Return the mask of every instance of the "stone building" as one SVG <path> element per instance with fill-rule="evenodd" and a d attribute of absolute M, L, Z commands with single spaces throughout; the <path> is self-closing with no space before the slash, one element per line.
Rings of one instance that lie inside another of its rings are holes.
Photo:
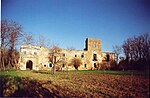
<path fill-rule="evenodd" d="M 82 65 L 80 65 L 79 70 L 85 70 L 92 69 L 96 69 L 99 64 L 101 64 L 102 67 L 105 62 L 108 65 L 110 65 L 110 62 L 114 60 L 115 56 L 115 54 L 111 52 L 102 52 L 101 49 L 101 41 L 99 39 L 91 38 L 87 38 L 85 42 L 85 49 L 83 50 L 70 50 L 62 49 L 59 55 L 59 59 L 61 56 L 66 62 L 67 63 L 63 63 L 57 64 L 62 67 L 60 68 L 72 70 L 76 69 L 72 66 L 68 66 L 68 65 L 71 60 L 71 59 L 76 58 L 80 59 L 82 61 Z M 31 45 L 22 45 L 20 48 L 20 53 L 19 66 L 21 70 L 31 69 L 32 70 L 50 70 L 53 66 L 54 65 L 50 62 L 49 57 L 50 53 L 50 49 L 44 47 Z"/>

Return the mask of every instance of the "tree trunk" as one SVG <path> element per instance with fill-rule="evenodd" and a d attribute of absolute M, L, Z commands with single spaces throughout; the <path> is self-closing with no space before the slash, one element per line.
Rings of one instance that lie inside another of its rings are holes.
<path fill-rule="evenodd" d="M 52 74 L 55 74 L 55 65 L 53 65 L 52 70 Z"/>

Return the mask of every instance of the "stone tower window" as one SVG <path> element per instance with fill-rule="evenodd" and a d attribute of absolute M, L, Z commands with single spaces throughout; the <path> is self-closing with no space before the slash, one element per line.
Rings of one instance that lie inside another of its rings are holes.
<path fill-rule="evenodd" d="M 93 54 L 93 61 L 97 61 L 97 54 Z"/>
<path fill-rule="evenodd" d="M 96 44 L 93 44 L 93 47 L 96 48 Z"/>

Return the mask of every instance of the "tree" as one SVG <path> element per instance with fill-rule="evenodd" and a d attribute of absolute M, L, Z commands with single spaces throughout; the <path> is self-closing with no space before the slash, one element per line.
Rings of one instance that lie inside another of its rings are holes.
<path fill-rule="evenodd" d="M 131 38 L 128 38 L 123 44 L 123 49 L 126 56 L 126 62 L 130 65 L 132 65 L 132 68 L 135 69 L 147 69 L 149 67 L 150 63 L 149 60 L 150 62 L 150 38 L 149 33 L 144 33 L 138 36 L 135 36 Z"/>
<path fill-rule="evenodd" d="M 15 47 L 17 43 L 19 40 L 19 39 L 22 35 L 21 31 L 22 33 L 22 26 L 17 23 L 13 21 L 11 21 L 9 29 L 10 29 L 9 45 L 10 49 L 9 55 L 10 57 L 10 61 L 9 59 L 10 63 L 9 61 L 10 65 L 14 66 L 14 64 L 16 69 L 16 67 L 17 61 L 15 51 Z"/>
<path fill-rule="evenodd" d="M 34 42 L 32 41 L 34 41 L 32 33 L 25 33 L 23 36 L 24 40 L 23 38 L 23 43 L 29 45 L 29 44 L 33 44 Z"/>
<path fill-rule="evenodd" d="M 1 23 L 1 69 L 4 69 L 5 71 L 5 66 L 4 57 L 6 49 L 6 48 L 8 45 L 9 44 L 8 37 L 10 34 L 8 26 L 9 28 L 9 24 L 7 20 L 2 20 Z"/>
<path fill-rule="evenodd" d="M 53 47 L 53 45 L 58 46 L 57 44 L 54 43 L 53 44 L 51 44 L 51 41 L 49 39 L 46 39 L 46 37 L 43 35 L 40 34 L 38 38 L 37 41 L 36 41 L 37 43 L 34 43 L 39 46 L 50 48 Z M 52 45 L 52 46 L 51 46 Z"/>
<path fill-rule="evenodd" d="M 61 51 L 62 49 L 55 45 L 54 45 L 50 48 L 49 59 L 49 60 L 52 64 L 53 65 L 52 70 L 52 74 L 54 74 L 56 69 L 56 66 L 64 61 L 64 59 L 61 54 L 62 54 Z"/>
<path fill-rule="evenodd" d="M 73 58 L 70 63 L 69 65 L 73 65 L 74 66 L 77 71 L 78 69 L 78 68 L 82 63 L 82 61 L 78 58 Z"/>
<path fill-rule="evenodd" d="M 113 45 L 113 50 L 115 54 L 117 63 L 119 62 L 119 57 L 122 52 L 122 47 L 117 45 L 115 45 L 114 47 Z"/>
<path fill-rule="evenodd" d="M 67 50 L 71 51 L 76 49 L 72 46 L 73 47 L 68 47 Z"/>
<path fill-rule="evenodd" d="M 22 34 L 22 26 L 14 21 L 6 20 L 2 20 L 1 23 L 1 59 L 2 63 L 1 64 L 1 68 L 2 66 L 4 70 L 5 68 L 5 63 L 6 63 L 5 61 L 7 60 L 9 64 L 9 65 L 17 67 L 15 66 L 17 62 L 17 58 L 15 52 L 16 54 L 15 46 L 16 46 L 18 41 Z M 4 58 L 6 51 L 7 50 L 9 54 L 8 53 L 7 58 Z"/>

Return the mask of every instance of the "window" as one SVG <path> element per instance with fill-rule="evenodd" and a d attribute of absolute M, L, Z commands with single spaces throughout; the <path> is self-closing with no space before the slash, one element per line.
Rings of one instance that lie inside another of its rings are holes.
<path fill-rule="evenodd" d="M 93 44 L 93 47 L 96 48 L 96 44 Z"/>
<path fill-rule="evenodd" d="M 62 67 L 65 67 L 65 64 L 63 64 Z"/>
<path fill-rule="evenodd" d="M 85 63 L 84 65 L 85 69 L 87 67 Z"/>
<path fill-rule="evenodd" d="M 93 61 L 97 61 L 97 54 L 93 54 Z"/>
<path fill-rule="evenodd" d="M 65 57 L 65 53 L 64 52 L 63 57 Z"/>
<path fill-rule="evenodd" d="M 75 56 L 76 57 L 77 57 L 76 53 Z"/>
<path fill-rule="evenodd" d="M 81 58 L 84 58 L 84 53 L 82 53 Z"/>
<path fill-rule="evenodd" d="M 108 53 L 106 56 L 106 61 L 109 62 L 110 60 L 110 55 Z"/>
<path fill-rule="evenodd" d="M 49 67 L 52 67 L 52 64 L 50 62 Z"/>
<path fill-rule="evenodd" d="M 94 63 L 94 68 L 96 68 L 96 63 Z"/>

